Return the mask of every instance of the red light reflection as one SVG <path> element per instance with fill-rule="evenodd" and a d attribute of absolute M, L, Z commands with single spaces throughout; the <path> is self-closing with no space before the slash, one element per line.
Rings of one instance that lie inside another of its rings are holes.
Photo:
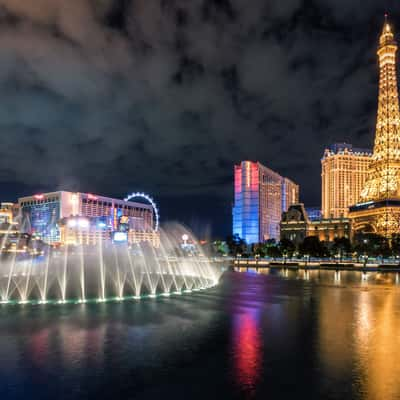
<path fill-rule="evenodd" d="M 234 322 L 233 339 L 233 347 L 234 363 L 235 377 L 240 387 L 246 394 L 248 398 L 254 395 L 259 378 L 261 374 L 262 366 L 262 341 L 259 324 L 258 310 L 252 310 L 248 309 L 244 314 L 237 315 Z"/>

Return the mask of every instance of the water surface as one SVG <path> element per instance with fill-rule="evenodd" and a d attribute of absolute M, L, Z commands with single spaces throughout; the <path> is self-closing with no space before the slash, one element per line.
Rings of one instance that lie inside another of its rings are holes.
<path fill-rule="evenodd" d="M 304 271 L 268 272 L 264 274 L 246 273 L 226 273 L 219 286 L 208 291 L 175 297 L 152 299 L 136 302 L 56 306 L 0 306 L 0 395 L 2 399 L 89 399 L 159 399 L 164 398 L 187 399 L 299 399 L 400 399 L 400 294 L 399 277 L 395 274 L 363 274 L 359 272 Z"/>

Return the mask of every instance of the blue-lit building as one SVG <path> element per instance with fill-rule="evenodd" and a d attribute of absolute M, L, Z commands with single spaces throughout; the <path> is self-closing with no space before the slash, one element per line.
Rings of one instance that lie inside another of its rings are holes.
<path fill-rule="evenodd" d="M 234 195 L 233 218 L 233 234 L 238 236 L 243 239 L 249 244 L 263 242 L 270 239 L 274 239 L 279 240 L 280 232 L 280 223 L 282 212 L 287 210 L 291 204 L 298 202 L 299 187 L 289 179 L 281 176 L 258 162 L 244 161 L 234 167 Z"/>

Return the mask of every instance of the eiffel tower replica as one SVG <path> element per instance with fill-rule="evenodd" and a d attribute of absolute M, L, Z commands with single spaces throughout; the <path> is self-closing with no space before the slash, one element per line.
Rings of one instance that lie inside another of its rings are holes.
<path fill-rule="evenodd" d="M 400 233 L 400 117 L 396 68 L 396 54 L 398 47 L 392 29 L 385 15 L 385 21 L 382 33 L 379 40 L 379 45 L 377 53 L 379 60 L 379 96 L 375 139 L 372 159 L 369 174 L 361 194 L 360 202 L 350 207 L 349 219 L 352 219 L 353 233 L 375 233 L 390 238 L 393 234 Z"/>

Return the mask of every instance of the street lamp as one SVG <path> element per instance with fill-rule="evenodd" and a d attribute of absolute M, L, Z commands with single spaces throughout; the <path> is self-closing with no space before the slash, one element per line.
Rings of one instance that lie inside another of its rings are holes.
<path fill-rule="evenodd" d="M 182 237 L 183 242 L 186 247 L 187 244 L 187 240 L 188 242 L 189 236 L 187 234 L 183 234 Z"/>

